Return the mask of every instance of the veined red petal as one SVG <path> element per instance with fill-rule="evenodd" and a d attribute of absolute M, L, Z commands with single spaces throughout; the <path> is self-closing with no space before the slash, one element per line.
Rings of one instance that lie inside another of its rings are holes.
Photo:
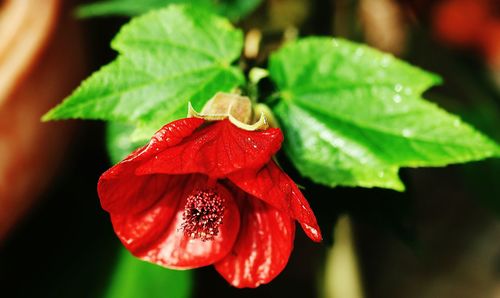
<path fill-rule="evenodd" d="M 263 131 L 248 131 L 240 129 L 227 120 L 222 120 L 211 123 L 197 130 L 190 136 L 184 139 L 182 143 L 157 152 L 154 157 L 146 161 L 135 172 L 140 175 L 162 173 L 169 174 L 202 173 L 213 178 L 219 178 L 224 177 L 233 172 L 243 169 L 254 169 L 262 167 L 279 150 L 283 137 L 280 130 L 274 128 Z"/>
<path fill-rule="evenodd" d="M 136 195 L 129 203 L 128 208 L 117 211 L 110 211 L 111 218 L 115 232 L 126 248 L 135 255 L 142 255 L 155 247 L 159 239 L 164 236 L 179 207 L 179 203 L 187 188 L 205 182 L 206 178 L 200 175 L 181 175 L 177 176 L 159 175 L 146 176 L 141 178 L 143 184 L 140 186 L 141 192 Z M 116 189 L 118 195 L 123 191 L 120 189 Z M 129 182 L 133 185 L 133 179 Z"/>
<path fill-rule="evenodd" d="M 140 159 L 142 160 L 151 156 L 167 148 L 178 144 L 185 138 L 189 136 L 206 121 L 202 119 L 196 118 L 184 118 L 168 123 L 155 133 L 148 144 L 138 149 L 133 152 L 120 163 L 124 163 Z"/>
<path fill-rule="evenodd" d="M 134 173 L 137 167 L 145 158 L 153 158 L 153 154 L 167 147 L 175 145 L 182 141 L 186 137 L 192 134 L 192 132 L 205 122 L 201 119 L 193 118 L 188 118 L 172 122 L 166 125 L 155 134 L 147 145 L 132 152 L 129 156 L 119 163 L 109 169 L 99 177 L 98 188 L 98 192 L 102 207 L 109 212 L 127 212 L 132 209 L 136 210 L 141 210 L 153 204 L 164 195 L 165 191 L 176 187 L 176 177 L 165 175 L 158 175 L 138 176 Z M 173 185 L 169 186 L 172 181 Z"/>
<path fill-rule="evenodd" d="M 240 226 L 240 214 L 237 206 L 231 194 L 223 186 L 216 184 L 217 193 L 224 199 L 224 210 L 223 221 L 219 228 L 218 235 L 211 240 L 204 241 L 186 236 L 182 228 L 184 208 L 188 197 L 192 190 L 200 187 L 200 184 L 189 187 L 190 191 L 186 191 L 179 203 L 175 216 L 165 231 L 164 236 L 159 238 L 155 245 L 135 256 L 142 259 L 168 268 L 179 269 L 187 269 L 200 267 L 209 265 L 218 261 L 228 254 L 232 247 L 237 237 Z"/>
<path fill-rule="evenodd" d="M 285 212 L 298 221 L 307 235 L 314 241 L 318 242 L 322 240 L 321 232 L 314 214 L 307 201 L 291 178 L 285 173 L 272 160 L 259 170 L 243 170 L 229 175 L 228 179 L 241 189 L 248 193 Z"/>
<path fill-rule="evenodd" d="M 248 196 L 240 200 L 241 224 L 240 232 L 238 238 L 231 251 L 225 258 L 215 264 L 216 269 L 229 283 L 238 288 L 251 287 L 255 287 L 269 282 L 273 279 L 283 270 L 287 263 L 293 247 L 295 228 L 294 220 L 285 212 L 281 211 L 258 199 Z"/>
<path fill-rule="evenodd" d="M 165 197 L 175 197 L 171 194 L 178 192 L 179 185 L 187 175 L 158 175 L 138 176 L 134 175 L 129 171 L 123 173 L 118 177 L 110 179 L 102 175 L 98 183 L 98 193 L 103 209 L 111 213 L 137 213 L 151 206 Z"/>

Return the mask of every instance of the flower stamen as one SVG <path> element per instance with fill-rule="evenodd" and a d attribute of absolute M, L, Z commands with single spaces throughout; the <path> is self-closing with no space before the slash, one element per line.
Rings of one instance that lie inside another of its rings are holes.
<path fill-rule="evenodd" d="M 199 239 L 203 241 L 213 240 L 219 233 L 219 226 L 222 225 L 225 206 L 224 205 L 224 200 L 213 188 L 197 189 L 192 194 L 188 196 L 184 209 L 183 217 L 183 221 L 181 228 L 186 236 L 195 239 Z"/>

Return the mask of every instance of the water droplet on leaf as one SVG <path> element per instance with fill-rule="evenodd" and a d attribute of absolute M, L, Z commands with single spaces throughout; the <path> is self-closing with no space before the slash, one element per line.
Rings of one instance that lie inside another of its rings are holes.
<path fill-rule="evenodd" d="M 393 97 L 393 101 L 396 103 L 400 103 L 402 101 L 402 97 L 399 95 L 394 95 Z"/>
<path fill-rule="evenodd" d="M 402 135 L 405 137 L 409 137 L 413 135 L 413 131 L 410 129 L 409 129 L 406 128 L 402 130 Z"/>

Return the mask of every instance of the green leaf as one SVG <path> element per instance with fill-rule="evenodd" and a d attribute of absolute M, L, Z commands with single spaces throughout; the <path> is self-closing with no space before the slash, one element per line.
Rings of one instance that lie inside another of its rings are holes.
<path fill-rule="evenodd" d="M 123 248 L 117 266 L 112 277 L 111 283 L 105 296 L 107 298 L 125 298 L 148 297 L 154 298 L 159 297 L 164 297 L 181 298 L 190 296 L 192 284 L 192 275 L 190 271 L 186 271 L 170 270 L 165 268 L 141 261 L 135 258 Z"/>
<path fill-rule="evenodd" d="M 106 140 L 107 150 L 111 160 L 114 165 L 123 159 L 133 151 L 138 148 L 144 145 L 149 141 L 146 139 L 132 140 L 131 136 L 136 127 L 132 125 L 115 122 L 108 122 L 106 132 Z"/>
<path fill-rule="evenodd" d="M 145 139 L 166 123 L 186 116 L 188 100 L 197 109 L 201 109 L 204 103 L 219 91 L 230 91 L 245 82 L 242 71 L 230 64 L 240 56 L 243 41 L 242 32 L 234 28 L 227 20 L 202 10 L 186 6 L 172 5 L 165 9 L 157 10 L 134 19 L 124 26 L 112 42 L 112 47 L 119 52 L 118 58 L 95 73 L 89 78 L 61 104 L 45 115 L 42 120 L 50 120 L 74 118 L 95 119 L 114 121 L 136 125 L 135 139 Z"/>
<path fill-rule="evenodd" d="M 500 149 L 495 143 L 463 122 L 457 117 L 449 114 L 435 105 L 422 99 L 422 92 L 441 81 L 438 77 L 371 48 L 344 40 L 328 38 L 308 38 L 286 45 L 270 58 L 270 75 L 278 87 L 281 101 L 273 108 L 285 130 L 285 150 L 301 173 L 316 182 L 331 186 L 337 185 L 390 188 L 403 191 L 404 187 L 398 176 L 398 168 L 403 167 L 442 166 L 449 164 L 472 161 L 499 155 Z"/>
<path fill-rule="evenodd" d="M 77 16 L 85 18 L 89 17 L 110 16 L 134 16 L 142 14 L 154 9 L 163 8 L 170 4 L 189 4 L 207 9 L 219 14 L 227 17 L 232 20 L 237 20 L 245 16 L 255 9 L 260 4 L 262 0 L 224 0 L 220 1 L 210 0 L 144 0 L 140 1 L 134 0 L 107 0 L 84 5 L 77 10 Z"/>

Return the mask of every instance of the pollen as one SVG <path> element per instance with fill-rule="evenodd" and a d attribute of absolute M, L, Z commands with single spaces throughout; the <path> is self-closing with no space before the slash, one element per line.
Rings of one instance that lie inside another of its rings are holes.
<path fill-rule="evenodd" d="M 224 208 L 225 210 L 224 199 L 213 189 L 206 188 L 208 189 L 198 189 L 188 196 L 184 209 L 183 218 L 181 229 L 187 237 L 194 239 L 200 239 L 203 241 L 213 240 L 219 233 L 219 227 L 223 222 Z"/>

